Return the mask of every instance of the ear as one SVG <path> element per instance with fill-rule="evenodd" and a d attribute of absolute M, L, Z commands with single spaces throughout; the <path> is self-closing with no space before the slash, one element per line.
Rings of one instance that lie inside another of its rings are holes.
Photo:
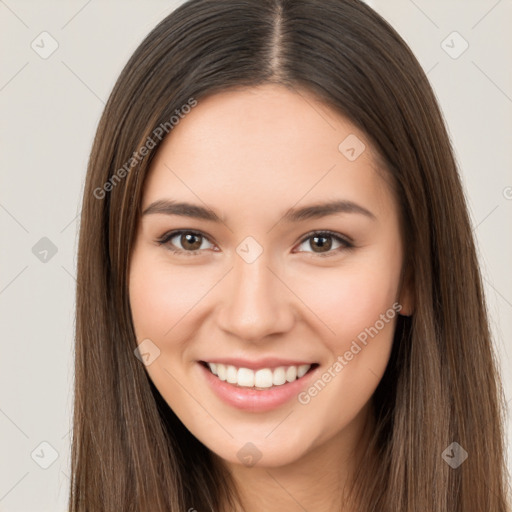
<path fill-rule="evenodd" d="M 408 265 L 402 275 L 401 284 L 398 296 L 399 297 L 398 301 L 402 308 L 399 314 L 403 316 L 410 316 L 414 313 L 415 305 L 415 287 L 413 270 L 411 265 Z"/>

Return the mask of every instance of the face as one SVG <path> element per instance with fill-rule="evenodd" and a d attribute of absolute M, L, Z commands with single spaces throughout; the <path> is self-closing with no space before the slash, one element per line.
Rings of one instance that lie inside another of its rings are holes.
<path fill-rule="evenodd" d="M 148 354 L 145 368 L 160 393 L 190 432 L 212 451 L 229 463 L 273 467 L 288 464 L 329 443 L 349 444 L 360 427 L 389 358 L 398 311 L 407 309 L 407 292 L 400 287 L 403 253 L 397 204 L 377 165 L 368 140 L 354 125 L 303 91 L 299 95 L 280 86 L 268 85 L 223 93 L 204 99 L 176 126 L 158 150 L 145 183 L 141 217 L 131 258 L 129 292 L 136 339 Z"/>

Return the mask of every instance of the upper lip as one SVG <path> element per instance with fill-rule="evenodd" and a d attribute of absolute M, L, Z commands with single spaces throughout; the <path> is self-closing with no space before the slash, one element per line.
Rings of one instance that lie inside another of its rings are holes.
<path fill-rule="evenodd" d="M 267 368 L 271 368 L 271 369 L 283 366 L 299 366 L 307 364 L 312 365 L 316 363 L 302 360 L 283 359 L 272 357 L 268 357 L 257 360 L 251 360 L 240 358 L 215 358 L 202 360 L 203 362 L 227 365 L 231 365 L 240 368 L 256 369 Z"/>

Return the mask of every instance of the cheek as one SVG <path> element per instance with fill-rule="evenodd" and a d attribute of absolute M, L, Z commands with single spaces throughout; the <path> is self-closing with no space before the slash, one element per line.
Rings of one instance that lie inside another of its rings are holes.
<path fill-rule="evenodd" d="M 400 261 L 396 261 L 389 264 L 379 263 L 376 259 L 367 261 L 361 260 L 355 265 L 341 266 L 337 269 L 321 269 L 326 273 L 322 276 L 318 271 L 311 273 L 308 279 L 300 278 L 295 282 L 300 283 L 300 293 L 308 307 L 318 315 L 319 321 L 325 326 L 320 329 L 325 333 L 324 338 L 332 350 L 343 351 L 346 345 L 350 345 L 351 340 L 372 326 L 392 307 L 396 300 L 399 280 Z M 379 321 L 378 328 L 385 330 Z"/>
<path fill-rule="evenodd" d="M 137 272 L 137 265 L 134 265 L 133 276 L 130 281 L 130 302 L 135 331 L 138 341 L 144 338 L 157 339 L 161 338 L 166 331 L 172 327 L 173 323 L 173 317 L 177 307 L 173 293 L 168 290 L 165 284 L 165 280 L 158 279 L 154 272 L 149 271 L 143 274 Z"/>
<path fill-rule="evenodd" d="M 172 333 L 174 338 L 179 329 L 181 321 L 194 307 L 211 286 L 208 281 L 202 278 L 192 271 L 186 271 L 149 258 L 133 257 L 130 278 L 130 302 L 135 330 L 138 340 L 145 338 L 163 339 Z"/>

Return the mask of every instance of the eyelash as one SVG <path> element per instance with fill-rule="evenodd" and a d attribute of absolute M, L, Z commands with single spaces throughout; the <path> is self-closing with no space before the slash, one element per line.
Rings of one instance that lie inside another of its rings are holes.
<path fill-rule="evenodd" d="M 329 257 L 339 253 L 342 250 L 349 250 L 355 247 L 352 242 L 336 233 L 328 230 L 324 230 L 322 231 L 314 231 L 307 234 L 301 240 L 298 245 L 302 245 L 307 240 L 316 236 L 325 236 L 330 237 L 341 243 L 342 247 L 330 250 L 325 253 L 310 253 L 315 256 L 324 257 Z M 163 245 L 167 244 L 175 237 L 182 234 L 191 234 L 202 237 L 209 241 L 210 241 L 208 237 L 199 231 L 191 230 L 175 230 L 166 233 L 156 240 L 157 245 Z M 186 256 L 193 256 L 198 254 L 203 250 L 188 251 L 177 249 L 170 244 L 169 245 L 168 250 L 174 253 Z"/>

